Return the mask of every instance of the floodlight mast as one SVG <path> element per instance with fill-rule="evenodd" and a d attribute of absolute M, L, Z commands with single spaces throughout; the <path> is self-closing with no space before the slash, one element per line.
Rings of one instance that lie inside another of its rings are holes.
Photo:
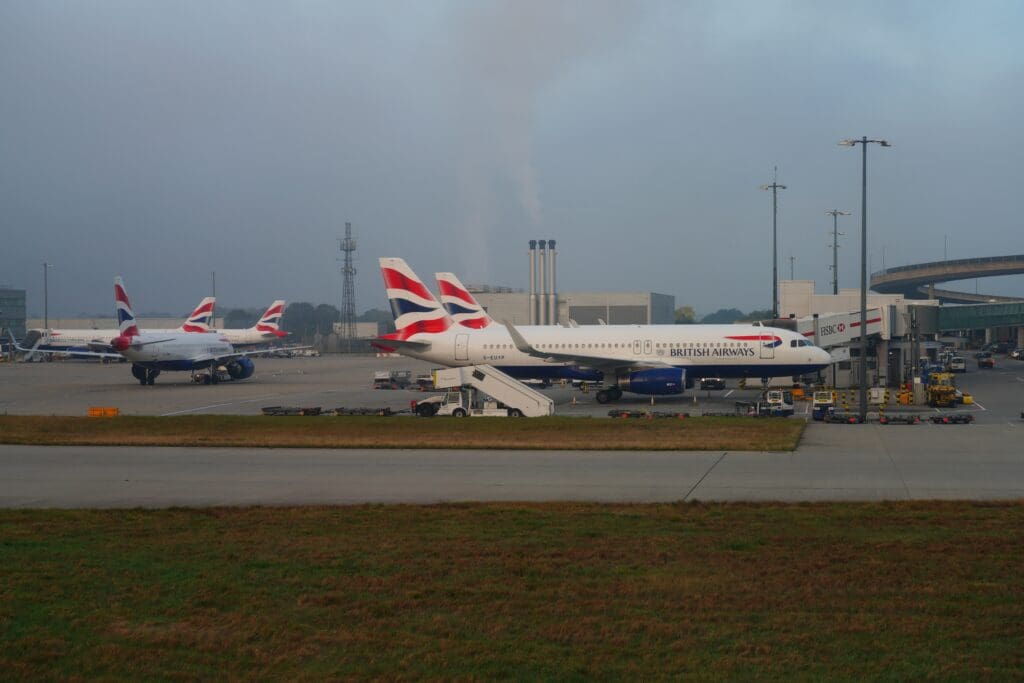
<path fill-rule="evenodd" d="M 858 378 L 860 386 L 859 414 L 861 421 L 866 420 L 867 410 L 867 318 L 866 314 L 867 302 L 867 258 L 866 235 L 866 178 L 867 144 L 878 144 L 882 147 L 891 147 L 890 143 L 883 139 L 871 139 L 864 136 L 859 139 L 845 139 L 839 142 L 840 146 L 852 147 L 858 144 L 862 145 L 862 190 L 861 263 L 860 320 L 860 357 Z"/>
<path fill-rule="evenodd" d="M 841 211 L 837 209 L 833 209 L 825 212 L 825 215 L 833 215 L 833 239 L 832 243 L 833 257 L 833 263 L 831 267 L 833 274 L 832 285 L 833 283 L 833 295 L 838 295 L 838 260 L 837 256 L 838 248 L 838 236 L 846 234 L 838 231 L 837 226 L 837 217 L 840 215 L 851 215 L 851 213 L 846 211 Z"/>
<path fill-rule="evenodd" d="M 777 237 L 777 191 L 780 189 L 787 189 L 785 185 L 777 183 L 777 166 L 774 171 L 773 183 L 760 186 L 760 190 L 772 190 L 773 219 L 772 238 L 773 263 L 772 280 L 773 289 L 772 312 L 773 319 L 778 319 L 779 315 L 778 286 L 778 260 Z"/>

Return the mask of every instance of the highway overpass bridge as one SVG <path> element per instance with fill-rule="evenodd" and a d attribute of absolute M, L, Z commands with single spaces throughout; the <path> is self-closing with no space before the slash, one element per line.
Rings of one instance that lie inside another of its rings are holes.
<path fill-rule="evenodd" d="M 870 280 L 870 289 L 880 293 L 901 294 L 910 299 L 935 298 L 948 303 L 1001 303 L 1024 302 L 1024 298 L 961 292 L 936 288 L 935 284 L 952 281 L 1020 274 L 1024 274 L 1024 254 L 983 258 L 949 260 L 896 267 L 873 273 Z"/>

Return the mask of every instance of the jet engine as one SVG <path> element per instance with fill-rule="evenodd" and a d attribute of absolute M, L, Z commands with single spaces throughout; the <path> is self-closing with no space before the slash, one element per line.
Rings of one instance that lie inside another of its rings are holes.
<path fill-rule="evenodd" d="M 226 367 L 228 374 L 233 380 L 237 380 L 249 378 L 255 372 L 255 366 L 252 360 L 247 357 L 241 357 L 228 363 Z"/>
<path fill-rule="evenodd" d="M 618 386 L 621 390 L 636 393 L 650 395 L 673 395 L 683 393 L 687 385 L 686 370 L 682 368 L 653 368 L 646 370 L 642 370 L 631 372 L 618 378 Z"/>

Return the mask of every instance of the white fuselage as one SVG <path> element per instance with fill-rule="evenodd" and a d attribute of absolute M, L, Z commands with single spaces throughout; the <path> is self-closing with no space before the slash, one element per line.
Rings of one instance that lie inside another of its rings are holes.
<path fill-rule="evenodd" d="M 759 377 L 795 375 L 818 370 L 830 362 L 828 352 L 811 345 L 798 333 L 783 329 L 750 325 L 592 325 L 569 328 L 557 326 L 525 326 L 516 328 L 525 340 L 538 352 L 581 357 L 578 362 L 550 362 L 517 349 L 506 326 L 493 324 L 480 330 L 454 326 L 441 334 L 414 334 L 408 340 L 430 342 L 431 348 L 423 353 L 399 348 L 402 354 L 449 366 L 488 364 L 503 368 L 536 367 L 540 376 L 558 374 L 544 371 L 555 366 L 606 367 L 618 365 L 633 367 L 670 365 L 687 369 L 688 376 Z M 515 372 L 520 378 L 528 375 L 524 372 Z"/>
<path fill-rule="evenodd" d="M 40 332 L 39 348 L 52 350 L 73 349 L 83 349 L 100 346 L 109 347 L 112 339 L 120 336 L 120 331 L 116 329 L 53 329 L 49 330 L 40 329 L 31 331 Z M 155 330 L 147 330 L 147 333 L 156 334 L 183 334 L 180 329 L 159 329 Z"/>
<path fill-rule="evenodd" d="M 164 333 L 147 331 L 130 339 L 132 344 L 119 353 L 134 364 L 152 368 L 174 370 L 187 370 L 208 367 L 214 358 L 225 356 L 233 353 L 233 346 L 221 335 L 216 333 L 180 332 Z"/>
<path fill-rule="evenodd" d="M 225 329 L 216 331 L 223 337 L 233 346 L 244 346 L 260 344 L 268 344 L 277 340 L 279 337 L 270 332 L 261 331 L 255 328 L 246 328 L 244 329 Z"/>

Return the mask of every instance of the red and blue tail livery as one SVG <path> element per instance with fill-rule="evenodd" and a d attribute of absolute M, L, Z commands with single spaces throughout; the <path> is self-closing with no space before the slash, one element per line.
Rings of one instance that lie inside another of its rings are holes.
<path fill-rule="evenodd" d="M 280 330 L 280 322 L 284 311 L 286 300 L 275 300 L 256 324 L 257 331 L 269 337 L 285 337 L 288 333 Z"/>
<path fill-rule="evenodd" d="M 119 332 L 121 337 L 133 337 L 139 335 L 139 330 L 127 296 L 122 277 L 119 276 L 115 278 L 114 288 L 115 298 L 115 310 L 119 325 Z"/>
<path fill-rule="evenodd" d="M 387 294 L 395 321 L 396 332 L 383 338 L 405 340 L 418 333 L 440 333 L 449 329 L 453 323 L 446 311 L 402 258 L 380 258 L 379 262 Z"/>
<path fill-rule="evenodd" d="M 190 332 L 209 332 L 213 324 L 214 308 L 216 299 L 213 297 L 205 297 L 181 327 L 181 331 Z"/>
<path fill-rule="evenodd" d="M 456 276 L 451 272 L 435 274 L 443 306 L 456 324 L 473 329 L 481 329 L 491 324 L 493 320 Z"/>

